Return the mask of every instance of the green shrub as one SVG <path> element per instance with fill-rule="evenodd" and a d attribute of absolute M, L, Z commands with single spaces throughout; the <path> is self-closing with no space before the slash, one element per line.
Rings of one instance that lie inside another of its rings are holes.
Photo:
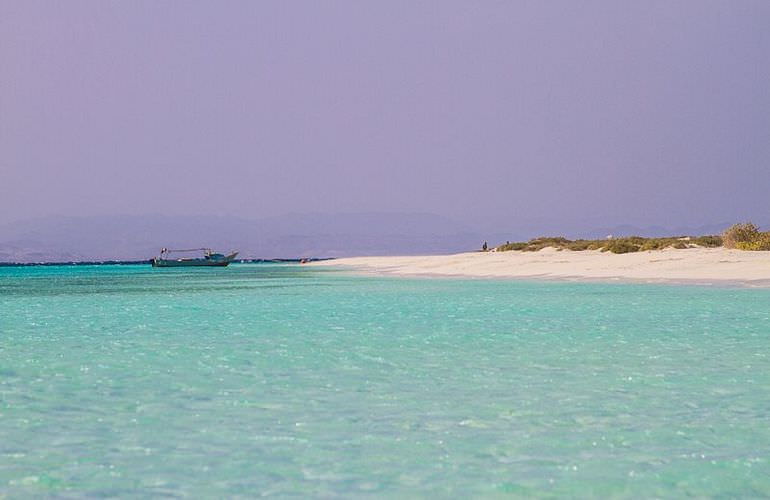
<path fill-rule="evenodd" d="M 644 242 L 641 246 L 639 251 L 645 251 L 658 250 L 666 247 L 667 240 L 665 241 L 659 238 L 651 238 Z"/>
<path fill-rule="evenodd" d="M 758 251 L 770 251 L 770 232 L 764 232 L 762 233 L 758 233 L 756 237 L 751 241 L 740 241 L 736 243 L 736 248 L 741 250 Z"/>
<path fill-rule="evenodd" d="M 590 240 L 577 240 L 569 243 L 566 247 L 570 250 L 577 251 L 581 251 L 589 249 L 594 243 Z"/>
<path fill-rule="evenodd" d="M 710 248 L 719 247 L 723 245 L 723 240 L 721 236 L 711 235 L 703 236 L 692 238 L 691 242 L 697 245 L 704 247 Z"/>
<path fill-rule="evenodd" d="M 759 250 L 766 251 L 770 250 L 770 232 L 764 232 L 760 234 L 757 242 Z"/>
<path fill-rule="evenodd" d="M 750 222 L 736 224 L 727 229 L 722 235 L 723 245 L 727 248 L 738 248 L 738 243 L 750 243 L 758 237 L 759 233 L 758 227 Z"/>
<path fill-rule="evenodd" d="M 528 244 L 524 242 L 516 242 L 510 243 L 510 242 L 503 245 L 496 247 L 496 251 L 507 251 L 520 250 L 524 249 Z"/>
<path fill-rule="evenodd" d="M 548 247 L 558 248 L 564 248 L 570 241 L 563 237 L 540 237 L 530 240 L 522 250 L 525 251 L 538 251 Z"/>
<path fill-rule="evenodd" d="M 640 245 L 634 243 L 632 239 L 619 239 L 617 240 L 612 240 L 604 247 L 603 251 L 609 251 L 616 254 L 630 253 L 639 251 Z"/>

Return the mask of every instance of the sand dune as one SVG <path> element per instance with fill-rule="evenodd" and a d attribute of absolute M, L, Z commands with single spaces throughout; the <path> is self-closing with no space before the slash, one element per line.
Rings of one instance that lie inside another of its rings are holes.
<path fill-rule="evenodd" d="M 409 276 L 447 276 L 489 278 L 540 278 L 570 280 L 617 280 L 651 282 L 733 283 L 751 286 L 770 287 L 770 252 L 754 252 L 713 248 L 670 249 L 624 254 L 603 253 L 599 251 L 575 251 L 547 248 L 538 252 L 478 252 L 449 255 L 420 256 L 364 257 L 347 258 L 313 263 L 314 266 L 341 266 L 357 272 Z"/>

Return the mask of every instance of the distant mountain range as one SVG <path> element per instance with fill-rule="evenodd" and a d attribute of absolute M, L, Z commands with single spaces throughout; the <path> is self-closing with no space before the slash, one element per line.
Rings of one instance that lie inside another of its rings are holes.
<path fill-rule="evenodd" d="M 382 255 L 452 253 L 478 249 L 485 240 L 492 246 L 502 242 L 524 240 L 538 236 L 564 234 L 548 230 L 547 226 L 538 231 L 524 227 L 514 231 L 487 233 L 475 230 L 444 216 L 421 213 L 349 213 L 345 214 L 295 214 L 250 220 L 245 218 L 218 216 L 176 216 L 158 215 L 134 216 L 46 217 L 0 225 L 0 262 L 59 262 L 93 260 L 142 260 L 156 255 L 161 247 L 176 248 L 210 247 L 222 251 L 238 249 L 242 258 L 339 257 L 357 255 Z M 569 237 L 602 238 L 608 235 L 664 236 L 686 234 L 718 234 L 730 225 L 726 223 L 706 226 L 677 228 L 621 226 L 602 228 L 564 235 Z"/>
<path fill-rule="evenodd" d="M 222 251 L 237 249 L 243 258 L 337 257 L 355 255 L 418 254 L 456 252 L 480 247 L 479 235 L 444 217 L 428 214 L 359 213 L 355 214 L 296 214 L 251 220 L 235 217 L 213 216 L 129 216 L 47 217 L 17 222 L 0 226 L 0 262 L 49 262 L 115 259 L 119 260 L 148 259 L 157 254 L 161 247 L 176 248 L 210 247 Z"/>

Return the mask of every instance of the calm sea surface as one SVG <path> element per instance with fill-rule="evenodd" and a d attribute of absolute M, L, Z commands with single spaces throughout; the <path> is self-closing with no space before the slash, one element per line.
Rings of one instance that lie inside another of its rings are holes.
<path fill-rule="evenodd" d="M 280 497 L 505 497 L 550 496 L 593 497 L 770 496 L 770 290 L 672 286 L 435 279 L 368 278 L 294 265 L 244 264 L 222 269 L 153 269 L 146 265 L 0 268 L 0 497 L 150 496 L 243 497 L 274 495 Z"/>

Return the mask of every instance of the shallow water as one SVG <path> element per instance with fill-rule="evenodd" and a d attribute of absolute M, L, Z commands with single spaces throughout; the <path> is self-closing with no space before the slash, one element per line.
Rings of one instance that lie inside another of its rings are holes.
<path fill-rule="evenodd" d="M 571 496 L 575 497 L 770 496 L 770 290 L 762 289 L 477 280 L 374 278 L 290 265 L 243 265 L 220 269 L 155 269 L 140 265 L 0 268 L 0 497 L 152 496 L 239 497 L 375 496 L 442 497 Z"/>

